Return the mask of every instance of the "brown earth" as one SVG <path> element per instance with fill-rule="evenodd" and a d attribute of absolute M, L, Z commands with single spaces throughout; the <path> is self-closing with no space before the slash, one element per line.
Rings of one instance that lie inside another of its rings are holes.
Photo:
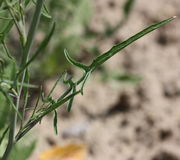
<path fill-rule="evenodd" d="M 110 72 L 115 71 L 122 71 L 141 76 L 143 79 L 136 85 L 120 83 L 113 83 L 110 81 L 102 83 L 99 79 L 99 75 L 92 75 L 85 88 L 85 95 L 76 97 L 73 109 L 71 113 L 67 113 L 59 109 L 59 134 L 55 137 L 52 125 L 52 116 L 44 118 L 41 124 L 37 126 L 33 133 L 39 136 L 37 147 L 33 155 L 29 160 L 36 160 L 39 154 L 54 145 L 63 145 L 69 143 L 86 143 L 88 150 L 88 160 L 180 160 L 180 44 L 180 21 L 178 17 L 176 20 L 139 40 L 108 61 L 105 66 Z M 133 13 L 130 17 L 126 25 L 119 30 L 115 35 L 108 39 L 96 42 L 102 52 L 109 49 L 115 42 L 124 40 L 134 34 L 153 23 L 175 15 L 180 16 L 180 0 L 137 0 L 135 4 Z M 94 13 L 91 24 L 91 29 L 101 32 L 104 30 L 104 21 L 109 22 L 112 26 L 117 24 L 122 15 L 121 7 L 122 9 L 123 0 L 94 0 L 93 5 Z M 46 84 L 47 88 L 54 82 L 50 79 Z"/>

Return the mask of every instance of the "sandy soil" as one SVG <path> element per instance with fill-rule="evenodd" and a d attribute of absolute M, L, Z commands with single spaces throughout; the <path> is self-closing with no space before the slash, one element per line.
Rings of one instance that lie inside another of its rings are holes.
<path fill-rule="evenodd" d="M 86 86 L 84 96 L 78 96 L 75 100 L 75 104 L 71 113 L 69 114 L 60 109 L 59 112 L 59 135 L 55 136 L 52 126 L 52 120 L 51 116 L 44 118 L 41 125 L 38 125 L 34 134 L 41 135 L 36 149 L 30 160 L 36 160 L 39 154 L 54 145 L 61 145 L 69 143 L 83 143 L 87 145 L 88 151 L 88 160 L 180 160 L 180 62 L 180 21 L 178 17 L 175 21 L 139 40 L 117 55 L 107 62 L 104 66 L 110 71 L 122 71 L 131 73 L 142 76 L 143 80 L 136 85 L 126 85 L 119 83 L 112 85 L 111 81 L 103 83 L 99 80 L 98 76 L 94 74 L 90 79 Z M 137 0 L 133 12 L 126 25 L 113 36 L 111 38 L 97 42 L 101 51 L 105 51 L 111 47 L 115 42 L 124 40 L 130 36 L 136 33 L 150 24 L 175 15 L 180 16 L 180 0 Z M 94 15 L 91 24 L 91 28 L 99 32 L 104 31 L 104 21 L 109 22 L 112 26 L 117 24 L 122 15 L 121 7 L 122 9 L 123 0 L 93 0 Z M 45 83 L 48 86 L 53 83 L 53 79 Z"/>

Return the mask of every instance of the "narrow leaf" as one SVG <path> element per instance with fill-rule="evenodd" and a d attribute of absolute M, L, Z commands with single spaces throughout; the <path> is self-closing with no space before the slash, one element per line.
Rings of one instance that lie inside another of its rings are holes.
<path fill-rule="evenodd" d="M 67 111 L 70 112 L 71 110 L 74 98 L 73 96 L 69 101 L 67 108 Z M 77 85 L 73 86 L 72 93 L 75 93 L 76 91 L 76 86 Z"/>
<path fill-rule="evenodd" d="M 158 23 L 152 25 L 143 30 L 131 37 L 125 41 L 111 48 L 110 50 L 103 54 L 99 56 L 94 60 L 90 66 L 91 69 L 92 67 L 92 71 L 93 70 L 113 56 L 124 48 L 126 47 L 135 41 L 149 33 L 164 25 L 168 23 L 177 17 L 175 16 L 170 18 L 169 18 Z"/>
<path fill-rule="evenodd" d="M 24 83 L 17 82 L 17 83 L 18 86 L 22 85 L 23 87 L 32 88 L 38 88 L 38 86 L 32 84 Z M 14 84 L 14 81 L 8 80 L 3 79 L 5 80 L 0 80 L 0 83 L 6 83 L 12 85 Z"/>
<path fill-rule="evenodd" d="M 61 79 L 61 77 L 62 79 L 65 72 L 63 72 L 62 75 L 60 75 L 56 81 L 48 94 L 47 98 L 48 96 L 49 98 L 55 89 L 58 83 Z"/>
<path fill-rule="evenodd" d="M 41 14 L 41 10 L 43 6 L 44 0 L 38 0 L 36 6 L 34 14 L 33 13 L 33 18 L 31 23 L 30 28 L 28 32 L 27 40 L 25 45 L 22 57 L 21 63 L 21 67 L 23 67 L 27 62 L 28 57 L 33 43 L 34 38 L 37 28 L 38 25 L 40 20 Z"/>
<path fill-rule="evenodd" d="M 43 6 L 42 12 L 43 16 L 47 17 L 45 18 L 51 19 L 52 17 L 49 13 L 49 12 L 45 4 Z"/>
<path fill-rule="evenodd" d="M 42 15 L 49 19 L 53 18 L 50 16 L 52 15 L 50 15 L 48 10 L 45 4 L 43 4 L 42 13 Z M 31 1 L 35 4 L 33 5 L 37 5 L 37 1 L 33 0 Z"/>
<path fill-rule="evenodd" d="M 9 129 L 9 125 L 3 132 L 1 137 L 0 138 L 0 147 Z"/>
<path fill-rule="evenodd" d="M 30 2 L 32 0 L 25 0 L 25 6 L 27 6 Z"/>
<path fill-rule="evenodd" d="M 58 111 L 54 110 L 54 119 L 53 124 L 55 133 L 57 136 L 58 132 L 57 123 L 58 123 L 57 112 Z"/>
<path fill-rule="evenodd" d="M 134 4 L 135 0 L 127 0 L 125 4 L 123 10 L 124 8 L 124 15 L 127 17 L 130 13 Z"/>
<path fill-rule="evenodd" d="M 36 57 L 40 54 L 43 49 L 45 49 L 45 48 L 48 44 L 54 32 L 55 28 L 55 23 L 53 23 L 53 25 L 49 33 L 42 42 L 39 47 L 35 53 L 30 59 L 19 72 L 18 74 L 21 74 L 19 73 L 23 72 L 24 69 L 28 67 L 31 63 L 32 62 L 36 59 Z"/>

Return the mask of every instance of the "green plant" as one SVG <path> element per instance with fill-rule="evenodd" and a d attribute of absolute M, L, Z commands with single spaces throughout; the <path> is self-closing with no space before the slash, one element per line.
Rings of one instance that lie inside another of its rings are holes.
<path fill-rule="evenodd" d="M 132 12 L 135 0 L 126 0 L 122 8 L 123 14 L 122 18 L 119 21 L 116 26 L 112 27 L 105 20 L 105 31 L 102 33 L 98 33 L 91 31 L 88 27 L 88 23 L 91 17 L 92 8 L 91 0 L 75 0 L 77 1 L 71 0 L 67 1 L 65 5 L 63 0 L 58 1 L 49 1 L 47 5 L 48 10 L 46 14 L 48 14 L 44 20 L 43 18 L 42 25 L 42 30 L 47 30 L 48 26 L 47 17 L 48 19 L 52 18 L 59 21 L 56 24 L 56 30 L 50 45 L 51 45 L 51 49 L 46 51 L 45 55 L 40 63 L 34 63 L 38 69 L 38 65 L 42 73 L 40 79 L 43 75 L 46 78 L 58 73 L 66 68 L 72 67 L 65 61 L 63 54 L 58 54 L 63 52 L 64 48 L 68 48 L 69 52 L 71 52 L 73 57 L 77 57 L 81 56 L 82 50 L 91 53 L 95 53 L 96 56 L 101 54 L 96 43 L 91 45 L 91 47 L 87 45 L 86 41 L 93 40 L 97 40 L 99 41 L 111 37 L 115 33 L 123 26 L 125 25 L 129 17 Z M 103 70 L 107 78 L 105 80 L 112 78 L 102 66 L 101 71 Z M 134 79 L 135 76 L 128 75 L 129 80 Z M 49 15 L 49 10 L 52 16 Z M 122 73 L 118 76 L 123 76 Z M 44 64 L 49 64 L 47 65 Z"/>
<path fill-rule="evenodd" d="M 0 15 L 2 23 L 0 23 L 1 27 L 0 36 L 1 48 L 0 67 L 0 98 L 1 102 L 0 123 L 1 123 L 0 130 L 1 137 L 0 138 L 0 145 L 7 143 L 5 146 L 5 150 L 0 160 L 7 160 L 15 144 L 23 137 L 38 123 L 49 113 L 54 112 L 54 128 L 57 133 L 57 115 L 56 110 L 61 107 L 64 103 L 68 102 L 67 111 L 71 110 L 74 97 L 79 94 L 83 94 L 85 84 L 88 78 L 94 70 L 120 51 L 138 39 L 173 20 L 175 16 L 150 26 L 123 42 L 114 46 L 108 51 L 95 58 L 90 65 L 85 65 L 76 61 L 71 58 L 66 49 L 64 52 L 66 58 L 70 64 L 82 70 L 83 74 L 78 80 L 74 80 L 67 72 L 63 72 L 63 73 L 54 85 L 46 97 L 40 88 L 40 91 L 39 97 L 35 106 L 32 107 L 33 111 L 30 117 L 25 118 L 28 107 L 28 103 L 30 99 L 29 95 L 29 91 L 34 88 L 38 88 L 38 86 L 30 84 L 30 66 L 41 52 L 42 53 L 45 48 L 49 43 L 55 29 L 55 23 L 51 20 L 52 25 L 49 32 L 38 46 L 36 50 L 32 48 L 38 26 L 40 21 L 41 15 L 47 16 L 46 8 L 44 0 L 30 1 L 32 0 L 2 0 L 0 3 Z M 10 45 L 8 40 L 15 28 L 16 28 L 18 36 L 18 42 L 20 47 L 18 50 L 18 56 L 14 56 L 13 51 L 9 49 Z M 56 99 L 53 99 L 52 94 L 57 84 L 60 80 L 68 86 L 66 91 Z M 27 14 L 26 9 L 31 5 L 35 6 L 32 20 L 29 27 L 26 26 L 26 18 Z M 39 101 L 43 101 L 40 105 Z M 33 145 L 29 148 L 32 149 Z M 16 134 L 16 129 L 18 129 Z"/>
<path fill-rule="evenodd" d="M 58 54 L 63 52 L 64 48 L 68 48 L 68 51 L 72 53 L 72 57 L 82 57 L 82 51 L 92 53 L 96 56 L 100 55 L 101 53 L 98 48 L 98 43 L 92 43 L 89 47 L 86 42 L 91 40 L 92 41 L 101 41 L 102 39 L 106 39 L 114 35 L 121 27 L 125 25 L 129 17 L 132 12 L 135 0 L 125 0 L 124 4 L 120 10 L 122 9 L 123 15 L 120 19 L 116 26 L 113 27 L 105 21 L 105 31 L 102 33 L 96 33 L 92 31 L 88 28 L 88 23 L 91 17 L 92 7 L 90 0 L 75 0 L 77 1 L 71 0 L 67 1 L 65 5 L 63 0 L 59 1 L 48 1 L 46 11 L 46 16 L 42 21 L 41 30 L 47 30 L 49 22 L 46 20 L 50 20 L 53 16 L 53 19 L 58 20 L 58 23 L 56 23 L 56 30 L 53 38 L 50 43 L 51 49 L 45 51 L 44 56 L 38 57 L 41 59 L 43 58 L 39 64 L 38 58 L 34 63 L 33 67 L 34 66 L 33 70 L 35 70 L 34 75 L 39 75 L 38 79 L 39 78 L 46 78 L 54 75 L 67 68 L 71 70 L 72 68 L 65 59 L 64 54 Z M 103 81 L 113 80 L 122 82 L 126 83 L 127 82 L 135 83 L 140 81 L 140 77 L 126 73 L 120 72 L 113 73 L 108 71 L 105 67 L 101 66 L 100 70 L 102 77 L 101 75 Z M 40 70 L 41 74 L 36 74 Z M 51 12 L 51 15 L 48 13 Z M 34 77 L 37 78 L 37 76 Z"/>

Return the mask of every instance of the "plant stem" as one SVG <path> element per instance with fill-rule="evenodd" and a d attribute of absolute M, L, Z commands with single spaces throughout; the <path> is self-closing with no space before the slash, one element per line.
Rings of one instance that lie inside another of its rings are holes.
<path fill-rule="evenodd" d="M 36 30 L 39 23 L 40 18 L 41 14 L 41 10 L 43 5 L 44 0 L 38 0 L 37 3 L 35 11 L 28 35 L 26 43 L 24 49 L 22 57 L 21 67 L 22 67 L 27 63 L 31 47 L 34 39 L 35 33 Z M 13 147 L 15 140 L 15 131 L 17 120 L 17 112 L 11 112 L 13 113 L 12 118 L 9 135 L 8 143 L 5 151 L 3 155 L 2 160 L 7 160 Z M 21 95 L 23 88 L 23 83 L 25 82 L 25 78 L 27 74 L 28 69 L 26 68 L 25 68 L 23 73 L 22 78 L 20 89 L 18 95 L 18 96 L 16 103 L 16 107 L 18 111 L 20 104 Z M 22 107 L 27 107 L 25 106 L 24 106 Z M 24 108 L 23 109 L 24 111 Z M 23 116 L 24 118 L 24 115 Z"/>
<path fill-rule="evenodd" d="M 38 26 L 41 14 L 41 10 L 43 5 L 44 0 L 38 0 L 37 3 L 34 15 L 33 16 L 33 20 L 32 20 L 30 28 L 28 33 L 26 45 L 25 45 L 22 57 L 21 66 L 22 69 L 28 61 L 29 55 L 31 48 L 34 38 L 36 30 L 37 30 L 37 26 Z M 29 79 L 28 81 L 29 78 L 26 78 L 28 74 L 28 68 L 26 67 L 23 72 L 21 83 L 22 85 L 26 80 L 28 83 Z M 22 88 L 23 90 L 23 85 L 20 86 L 19 94 L 19 98 L 21 98 Z M 25 111 L 26 105 L 23 105 L 23 110 L 24 112 Z M 24 114 L 22 116 L 24 117 L 25 112 L 22 113 Z M 25 93 L 28 94 L 28 92 Z M 19 109 L 19 106 L 18 107 Z"/>

